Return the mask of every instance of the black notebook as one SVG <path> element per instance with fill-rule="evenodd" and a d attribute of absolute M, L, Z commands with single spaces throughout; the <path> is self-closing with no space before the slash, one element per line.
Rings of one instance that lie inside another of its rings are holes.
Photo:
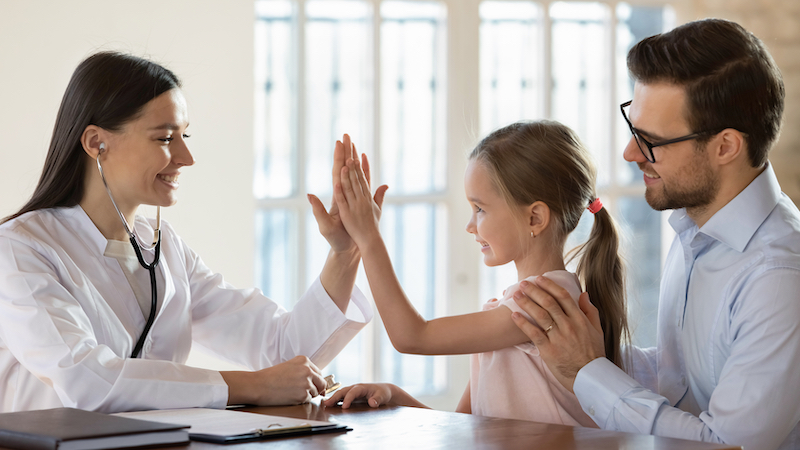
<path fill-rule="evenodd" d="M 113 449 L 148 446 L 185 444 L 189 442 L 187 426 L 120 417 L 71 408 L 58 408 L 52 409 L 5 413 L 0 413 L 0 446 L 13 449 L 52 450 L 71 450 Z"/>

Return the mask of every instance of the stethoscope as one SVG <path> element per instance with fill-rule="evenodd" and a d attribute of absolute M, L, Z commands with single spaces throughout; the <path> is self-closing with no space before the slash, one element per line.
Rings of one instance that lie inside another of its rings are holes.
<path fill-rule="evenodd" d="M 117 206 L 110 189 L 105 179 L 103 169 L 100 161 L 100 157 L 105 150 L 105 144 L 101 143 L 99 147 L 100 152 L 96 159 L 102 181 L 114 207 L 119 216 L 128 235 L 140 265 L 149 271 L 151 287 L 151 306 L 150 313 L 143 331 L 136 344 L 130 358 L 137 358 L 141 351 L 147 336 L 155 320 L 157 304 L 157 293 L 156 270 L 160 256 L 161 234 L 160 228 L 161 224 L 160 211 L 160 205 L 157 209 L 157 226 L 154 232 L 154 237 L 153 244 L 149 247 L 144 247 L 148 250 L 154 249 L 154 258 L 151 264 L 147 264 L 144 260 L 138 239 L 135 233 L 129 225 Z"/>

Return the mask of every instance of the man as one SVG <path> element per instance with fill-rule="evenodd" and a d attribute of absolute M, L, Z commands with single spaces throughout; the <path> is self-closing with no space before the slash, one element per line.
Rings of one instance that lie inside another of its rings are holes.
<path fill-rule="evenodd" d="M 621 106 L 633 135 L 624 152 L 625 160 L 636 162 L 644 174 L 647 202 L 656 210 L 674 209 L 669 221 L 677 234 L 668 255 L 661 280 L 657 348 L 627 348 L 627 374 L 604 357 L 602 331 L 596 311 L 585 293 L 577 306 L 565 292 L 547 279 L 524 287 L 525 295 L 516 300 L 539 324 L 532 324 L 515 313 L 515 322 L 531 339 L 558 380 L 576 394 L 583 408 L 601 428 L 739 445 L 749 449 L 800 449 L 800 326 L 800 212 L 782 192 L 766 155 L 779 135 L 785 91 L 779 70 L 759 39 L 735 23 L 722 20 L 705 20 L 686 24 L 670 32 L 643 40 L 628 54 L 628 66 L 635 83 L 633 100 Z"/>

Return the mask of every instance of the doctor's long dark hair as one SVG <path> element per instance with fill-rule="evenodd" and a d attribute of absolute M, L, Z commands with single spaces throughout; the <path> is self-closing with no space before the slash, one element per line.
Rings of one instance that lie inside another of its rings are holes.
<path fill-rule="evenodd" d="M 31 199 L 17 212 L 5 218 L 4 222 L 31 211 L 55 207 L 68 207 L 77 205 L 83 196 L 87 156 L 81 144 L 81 136 L 88 125 L 95 125 L 108 131 L 118 131 L 128 122 L 136 118 L 149 101 L 170 90 L 181 86 L 180 81 L 174 73 L 158 64 L 135 56 L 113 52 L 100 52 L 89 57 L 79 64 L 70 80 L 60 106 L 42 173 Z"/>

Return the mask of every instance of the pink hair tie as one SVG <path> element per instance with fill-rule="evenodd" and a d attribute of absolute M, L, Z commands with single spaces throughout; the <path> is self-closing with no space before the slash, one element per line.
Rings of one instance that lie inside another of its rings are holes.
<path fill-rule="evenodd" d="M 599 198 L 596 198 L 595 200 L 590 203 L 587 209 L 593 214 L 595 214 L 603 208 L 603 205 Z"/>

